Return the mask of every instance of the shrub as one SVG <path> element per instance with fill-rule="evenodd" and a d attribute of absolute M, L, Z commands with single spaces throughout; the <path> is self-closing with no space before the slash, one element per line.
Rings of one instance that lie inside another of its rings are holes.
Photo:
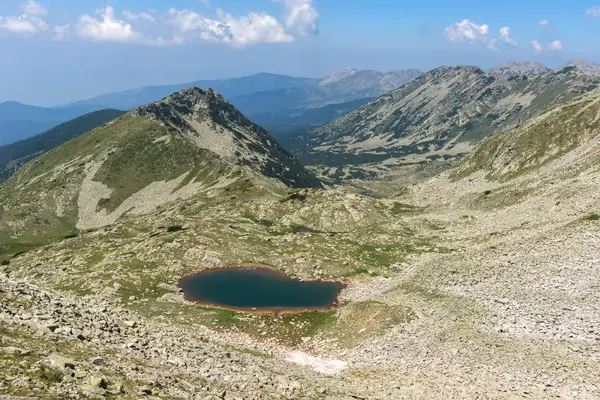
<path fill-rule="evenodd" d="M 588 215 L 583 219 L 590 221 L 599 221 L 600 219 L 600 214 L 594 213 Z"/>

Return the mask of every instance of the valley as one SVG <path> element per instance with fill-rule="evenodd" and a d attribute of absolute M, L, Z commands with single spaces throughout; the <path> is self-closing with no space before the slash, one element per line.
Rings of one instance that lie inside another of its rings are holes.
<path fill-rule="evenodd" d="M 188 88 L 132 110 L 27 161 L 0 188 L 0 394 L 44 398 L 279 399 L 333 399 L 597 398 L 600 394 L 600 257 L 600 94 L 597 78 L 574 67 L 550 71 L 533 64 L 506 65 L 492 72 L 466 66 L 437 68 L 321 127 L 296 136 L 284 146 L 213 89 Z M 278 271 L 300 283 L 339 281 L 343 287 L 332 307 L 300 306 L 309 312 L 260 314 L 260 304 L 237 310 L 193 303 L 181 278 L 242 266 L 261 266 Z"/>

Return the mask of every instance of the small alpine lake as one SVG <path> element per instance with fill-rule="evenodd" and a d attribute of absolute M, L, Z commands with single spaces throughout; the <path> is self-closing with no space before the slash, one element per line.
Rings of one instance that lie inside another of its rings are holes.
<path fill-rule="evenodd" d="M 338 295 L 345 286 L 342 282 L 318 281 L 303 281 L 291 278 L 279 271 L 264 267 L 228 267 L 207 269 L 196 274 L 185 277 L 179 281 L 179 287 L 183 290 L 185 299 L 204 306 L 236 310 L 249 313 L 279 315 L 283 313 L 298 313 L 308 311 L 323 311 L 328 310 L 336 306 L 338 302 Z"/>

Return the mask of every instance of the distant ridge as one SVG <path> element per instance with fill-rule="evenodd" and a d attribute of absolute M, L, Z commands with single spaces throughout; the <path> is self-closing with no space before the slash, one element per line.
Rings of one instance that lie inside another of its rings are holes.
<path fill-rule="evenodd" d="M 125 112 L 117 110 L 108 109 L 90 113 L 77 118 L 62 124 L 36 136 L 24 140 L 0 147 L 0 182 L 6 180 L 26 162 L 55 147 L 60 145 L 113 119 L 121 116 Z"/>
<path fill-rule="evenodd" d="M 543 75 L 552 71 L 551 69 L 540 63 L 536 62 L 506 62 L 490 69 L 487 73 L 497 75 L 522 76 L 530 77 L 534 76 Z"/>

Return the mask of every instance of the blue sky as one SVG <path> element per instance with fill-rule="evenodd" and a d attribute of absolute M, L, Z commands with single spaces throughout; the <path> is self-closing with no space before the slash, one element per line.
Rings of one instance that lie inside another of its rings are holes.
<path fill-rule="evenodd" d="M 600 0 L 544 1 L 539 0 L 490 2 L 475 1 L 323 0 L 85 0 L 0 0 L 0 101 L 14 100 L 39 105 L 57 105 L 109 92 L 143 86 L 239 76 L 261 72 L 269 72 L 303 76 L 321 76 L 349 66 L 384 71 L 407 68 L 431 69 L 442 64 L 473 64 L 486 68 L 505 61 L 534 60 L 555 68 L 574 58 L 584 58 L 600 64 Z"/>

